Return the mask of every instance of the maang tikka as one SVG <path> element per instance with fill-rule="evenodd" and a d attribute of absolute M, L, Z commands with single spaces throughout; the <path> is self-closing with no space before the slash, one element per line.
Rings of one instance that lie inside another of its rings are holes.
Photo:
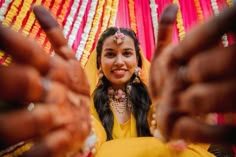
<path fill-rule="evenodd" d="M 125 35 L 121 32 L 119 28 L 118 29 L 114 36 L 114 40 L 118 45 L 122 43 L 124 41 L 125 37 Z"/>

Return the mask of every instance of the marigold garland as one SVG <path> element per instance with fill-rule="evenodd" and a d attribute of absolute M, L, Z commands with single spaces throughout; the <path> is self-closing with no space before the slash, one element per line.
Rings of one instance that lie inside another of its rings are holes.
<path fill-rule="evenodd" d="M 36 19 L 35 20 L 35 16 L 32 11 L 30 11 L 28 19 L 23 30 L 24 34 L 29 35 L 30 31 L 33 26 L 34 23 Z M 42 0 L 36 0 L 35 3 L 37 5 L 41 4 L 42 2 Z"/>
<path fill-rule="evenodd" d="M 117 13 L 118 5 L 118 0 L 113 0 L 111 12 L 111 15 L 110 20 L 108 26 L 111 27 L 109 26 L 114 26 L 115 24 L 116 17 Z"/>
<path fill-rule="evenodd" d="M 16 17 L 17 14 L 19 10 L 18 11 L 20 4 L 21 6 L 21 1 L 15 1 L 17 0 L 13 1 L 12 5 L 10 6 L 9 10 L 8 10 L 4 20 L 2 24 L 5 26 L 9 26 L 13 21 L 14 17 Z"/>
<path fill-rule="evenodd" d="M 55 17 L 61 13 L 62 9 L 59 9 L 63 1 L 64 0 L 55 0 L 50 10 L 51 13 L 52 11 L 52 15 Z M 48 54 L 49 52 L 50 54 L 51 48 L 52 47 L 50 42 L 49 41 L 46 37 L 45 33 L 43 31 L 43 35 L 44 43 L 41 45 L 44 45 L 45 50 Z M 62 24 L 62 21 L 57 20 L 60 25 Z"/>
<path fill-rule="evenodd" d="M 101 4 L 103 7 L 104 1 L 104 0 L 103 1 L 99 1 L 99 2 L 98 4 L 98 0 L 95 0 L 91 2 L 91 6 L 89 11 L 87 21 L 85 26 L 84 29 L 80 43 L 80 44 L 77 49 L 75 54 L 77 59 L 79 60 L 81 56 L 88 38 L 88 35 L 90 31 L 92 25 L 93 17 L 96 18 L 95 14 L 96 10 L 96 7 L 100 9 L 96 11 L 100 11 L 101 9 Z M 85 52 L 83 53 L 87 54 L 90 52 Z"/>
<path fill-rule="evenodd" d="M 134 5 L 135 7 L 134 0 L 130 0 L 128 1 L 129 5 L 128 3 L 129 11 L 129 13 L 130 21 L 131 28 L 136 34 L 137 32 L 136 17 L 135 14 L 135 9 Z"/>
<path fill-rule="evenodd" d="M 1 7 L 0 12 L 0 22 L 4 20 L 5 19 L 4 15 L 5 15 L 9 6 L 12 1 L 13 0 L 5 0 Z"/>
<path fill-rule="evenodd" d="M 197 14 L 199 23 L 202 23 L 204 20 L 202 9 L 200 4 L 199 0 L 194 0 L 194 4 L 196 9 Z"/>
<path fill-rule="evenodd" d="M 65 0 L 63 4 L 61 4 L 62 6 L 61 12 L 58 16 L 58 21 L 62 26 L 65 17 L 66 15 L 66 13 L 69 7 L 70 3 L 70 1 L 69 0 Z"/>
<path fill-rule="evenodd" d="M 177 25 L 179 37 L 180 40 L 184 40 L 183 39 L 185 35 L 185 29 L 183 24 L 183 20 L 181 12 L 181 11 L 180 7 L 177 13 L 177 18 L 176 22 L 177 20 Z M 173 3 L 179 4 L 177 5 L 180 6 L 179 3 L 179 1 L 177 0 L 173 0 Z"/>
<path fill-rule="evenodd" d="M 72 25 L 73 25 L 73 21 L 77 11 L 79 7 L 79 1 L 81 0 L 76 0 L 72 3 L 70 11 L 66 20 L 65 24 L 63 28 L 63 33 L 65 36 L 66 37 L 67 37 Z M 73 44 L 69 42 L 70 47 L 71 45 Z M 81 19 L 83 18 L 81 17 L 80 17 Z M 68 37 L 69 39 L 71 38 L 69 37 Z M 78 20 L 78 17 L 77 18 Z"/>
<path fill-rule="evenodd" d="M 41 29 L 41 28 L 38 22 L 36 21 L 35 21 L 32 29 L 31 30 L 31 34 L 30 32 L 29 37 L 35 39 L 33 38 L 37 38 L 36 37 L 39 33 Z M 46 8 L 50 8 L 49 7 L 52 1 L 50 0 L 43 0 L 43 4 Z"/>
<path fill-rule="evenodd" d="M 92 50 L 92 45 L 93 47 L 94 40 L 98 31 L 98 24 L 101 19 L 103 11 L 103 7 L 101 3 L 102 11 L 94 18 L 91 31 L 90 31 L 88 40 L 86 44 L 85 51 L 83 51 L 88 53 L 83 53 L 81 61 L 81 62 L 84 67 L 88 60 L 88 58 Z M 101 31 L 99 32 L 102 32 L 107 28 L 111 14 L 112 5 L 113 1 L 110 0 L 109 2 L 108 0 L 105 6 L 105 10 L 103 15 Z M 100 7 L 99 5 L 98 8 Z"/>
<path fill-rule="evenodd" d="M 113 0 L 109 0 L 109 2 L 108 0 L 105 6 L 105 9 L 102 21 L 101 33 L 102 32 L 107 28 L 111 15 L 111 12 Z M 97 26 L 98 23 L 97 23 L 94 21 L 93 25 Z M 94 31 L 98 32 L 96 30 Z M 99 28 L 95 28 L 97 29 Z"/>
<path fill-rule="evenodd" d="M 83 18 L 84 15 L 88 4 L 88 1 L 82 1 L 82 4 L 81 5 L 77 16 L 72 29 L 70 34 L 68 38 L 68 44 L 72 46 L 75 40 L 76 40 L 77 34 L 78 31 L 82 22 Z"/>
<path fill-rule="evenodd" d="M 26 16 L 28 11 L 30 10 L 31 2 L 27 1 L 23 1 L 21 5 L 22 5 L 19 9 L 19 11 L 16 17 L 16 19 L 13 25 L 13 29 L 17 31 L 23 27 L 23 21 Z"/>
<path fill-rule="evenodd" d="M 50 53 L 50 47 L 51 47 L 47 38 L 46 39 L 46 35 L 44 31 L 43 32 L 40 26 L 40 28 L 38 38 L 39 43 L 40 45 L 44 45 L 45 47 L 45 51 L 48 53 Z M 60 1 L 58 0 L 54 0 L 56 1 L 53 1 L 49 3 L 46 2 L 46 6 L 50 11 L 53 16 L 56 17 L 59 4 L 60 4 Z M 45 46 L 46 45 L 48 46 Z"/>
<path fill-rule="evenodd" d="M 82 55 L 81 64 L 84 68 L 84 66 L 88 59 L 89 54 L 90 56 L 90 51 L 92 47 L 93 42 L 94 42 L 93 38 L 94 38 L 98 29 L 98 24 L 102 16 L 103 11 L 103 7 L 105 3 L 105 0 L 99 0 L 97 8 L 95 14 L 93 21 L 91 26 L 92 26 L 89 32 L 88 33 L 88 37 L 86 41 L 87 41 L 84 46 L 85 47 L 84 50 L 83 55 L 81 51 L 80 54 Z M 104 19 L 106 17 L 105 16 L 110 16 L 105 14 Z M 111 12 L 107 9 L 105 9 L 109 11 L 106 13 Z M 110 4 L 111 6 L 111 3 L 107 3 Z M 105 20 L 109 20 L 107 19 L 105 19 Z M 102 26 L 104 27 L 106 26 Z M 102 28 L 104 29 L 106 28 Z M 77 55 L 77 52 L 76 53 Z"/>

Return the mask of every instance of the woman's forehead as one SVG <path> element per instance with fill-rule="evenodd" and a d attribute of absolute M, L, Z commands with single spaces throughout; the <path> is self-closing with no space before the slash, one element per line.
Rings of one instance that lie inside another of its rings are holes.
<path fill-rule="evenodd" d="M 134 42 L 133 39 L 129 36 L 125 35 L 125 37 L 120 44 L 117 44 L 116 39 L 115 41 L 115 36 L 114 35 L 107 37 L 104 41 L 103 46 L 103 50 L 104 48 L 108 48 L 111 47 L 109 48 L 115 47 L 134 48 L 135 44 L 134 46 Z"/>

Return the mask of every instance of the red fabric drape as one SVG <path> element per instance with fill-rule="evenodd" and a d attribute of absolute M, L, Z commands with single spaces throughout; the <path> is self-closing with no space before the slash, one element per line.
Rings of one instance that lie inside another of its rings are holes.
<path fill-rule="evenodd" d="M 151 10 L 149 6 L 149 1 L 137 0 L 135 0 L 135 14 L 138 19 L 137 20 L 137 35 L 145 55 L 148 60 L 152 60 L 151 59 L 154 49 L 154 45 L 155 45 L 154 41 L 154 36 L 152 24 L 151 15 Z"/>

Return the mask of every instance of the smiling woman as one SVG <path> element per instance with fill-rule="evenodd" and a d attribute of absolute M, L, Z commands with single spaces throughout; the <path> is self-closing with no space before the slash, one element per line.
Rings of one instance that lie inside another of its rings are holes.
<path fill-rule="evenodd" d="M 145 84 L 140 80 L 138 69 L 142 68 L 142 62 L 140 52 L 139 43 L 134 32 L 128 29 L 112 27 L 106 30 L 101 36 L 96 47 L 97 55 L 97 67 L 103 75 L 100 75 L 100 83 L 95 90 L 93 100 L 94 98 L 95 107 L 99 117 L 106 131 L 108 140 L 117 138 L 143 136 L 150 136 L 149 126 L 146 118 L 151 102 Z M 143 97 L 138 97 L 138 92 L 143 95 Z"/>
<path fill-rule="evenodd" d="M 86 70 L 90 73 L 92 69 L 95 69 L 95 61 L 97 67 L 99 80 L 92 94 L 92 103 L 90 108 L 92 114 L 95 118 L 95 133 L 97 136 L 96 157 L 121 156 L 129 157 L 158 156 L 163 156 L 170 157 L 175 156 L 182 157 L 193 156 L 197 157 L 204 156 L 209 157 L 214 156 L 198 145 L 189 145 L 186 149 L 179 152 L 175 150 L 171 150 L 168 145 L 163 143 L 159 139 L 152 137 L 150 129 L 151 124 L 150 121 L 149 116 L 152 111 L 151 99 L 150 99 L 146 85 L 147 82 L 145 77 L 148 71 L 149 65 L 143 56 L 136 35 L 132 30 L 125 28 L 110 27 L 101 34 L 96 47 L 96 52 L 91 56 Z M 96 79 L 90 76 L 89 78 L 94 81 Z"/>

